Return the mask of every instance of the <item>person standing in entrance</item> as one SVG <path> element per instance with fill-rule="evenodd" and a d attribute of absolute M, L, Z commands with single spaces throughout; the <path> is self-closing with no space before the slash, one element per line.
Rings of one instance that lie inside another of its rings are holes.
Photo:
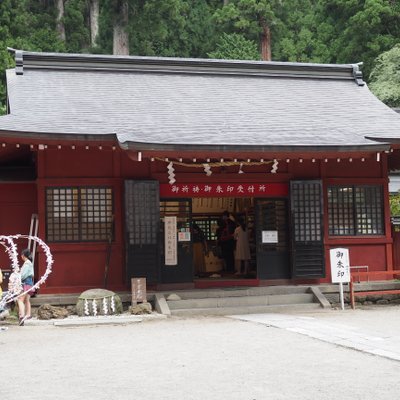
<path fill-rule="evenodd" d="M 204 233 L 200 227 L 198 226 L 196 222 L 192 222 L 192 232 L 193 254 L 193 260 L 195 276 L 199 276 L 200 277 L 205 274 L 206 270 L 205 265 L 205 255 L 207 252 L 207 244 L 206 239 Z"/>
<path fill-rule="evenodd" d="M 225 267 L 227 272 L 234 272 L 234 255 L 235 245 L 234 232 L 237 225 L 230 219 L 230 215 L 228 211 L 224 211 L 222 217 L 222 228 L 221 232 L 220 241 L 222 257 L 225 262 Z"/>
<path fill-rule="evenodd" d="M 250 251 L 249 240 L 245 222 L 242 218 L 238 220 L 238 225 L 234 232 L 234 237 L 236 241 L 235 261 L 235 265 L 236 269 L 235 275 L 241 275 L 242 263 L 244 264 L 244 270 L 243 272 L 246 276 L 249 272 L 249 262 L 251 258 Z"/>
<path fill-rule="evenodd" d="M 25 320 L 31 318 L 30 288 L 31 289 L 33 285 L 34 270 L 32 262 L 32 257 L 31 253 L 29 249 L 24 249 L 21 254 L 21 257 L 24 263 L 21 269 L 21 281 L 23 288 L 24 292 L 28 291 L 27 293 L 17 299 L 18 304 L 19 316 L 19 325 L 24 325 Z"/>

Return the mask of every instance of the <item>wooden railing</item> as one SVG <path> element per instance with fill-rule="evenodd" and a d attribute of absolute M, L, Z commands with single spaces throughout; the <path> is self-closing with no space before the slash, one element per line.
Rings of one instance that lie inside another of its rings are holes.
<path fill-rule="evenodd" d="M 358 278 L 358 282 L 360 282 L 361 277 L 365 277 L 368 282 L 370 281 L 370 278 L 376 278 L 382 277 L 392 279 L 400 279 L 400 270 L 392 270 L 390 271 L 372 271 L 362 272 L 358 271 L 351 274 L 351 278 L 349 286 L 350 292 L 350 302 L 352 309 L 355 309 L 355 298 L 358 296 L 374 295 L 389 294 L 400 294 L 400 289 L 375 290 L 371 291 L 360 291 L 354 292 L 354 277 L 357 276 Z"/>

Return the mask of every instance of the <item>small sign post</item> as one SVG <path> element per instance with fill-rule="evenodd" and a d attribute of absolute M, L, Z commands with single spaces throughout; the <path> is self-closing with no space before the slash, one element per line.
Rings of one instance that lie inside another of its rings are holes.
<path fill-rule="evenodd" d="M 340 293 L 341 307 L 344 311 L 344 302 L 343 287 L 343 283 L 350 283 L 350 269 L 349 254 L 349 250 L 344 248 L 336 248 L 330 250 L 330 257 L 331 269 L 332 283 L 339 283 L 340 289 Z"/>
<path fill-rule="evenodd" d="M 132 305 L 136 305 L 139 302 L 147 302 L 146 283 L 146 278 L 131 278 L 132 303 Z"/>

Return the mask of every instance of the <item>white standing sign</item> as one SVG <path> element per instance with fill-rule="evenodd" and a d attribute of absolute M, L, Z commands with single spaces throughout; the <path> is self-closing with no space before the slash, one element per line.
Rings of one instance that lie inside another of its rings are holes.
<path fill-rule="evenodd" d="M 169 216 L 164 218 L 165 248 L 165 265 L 177 265 L 177 218 L 174 216 Z"/>
<path fill-rule="evenodd" d="M 349 250 L 344 248 L 336 248 L 330 250 L 331 271 L 332 279 L 332 283 L 346 283 L 350 282 L 350 269 L 349 254 Z"/>
<path fill-rule="evenodd" d="M 351 278 L 350 271 L 349 250 L 345 248 L 335 248 L 330 250 L 330 257 L 331 271 L 332 283 L 340 283 L 340 297 L 342 309 L 344 309 L 343 283 L 349 283 Z"/>

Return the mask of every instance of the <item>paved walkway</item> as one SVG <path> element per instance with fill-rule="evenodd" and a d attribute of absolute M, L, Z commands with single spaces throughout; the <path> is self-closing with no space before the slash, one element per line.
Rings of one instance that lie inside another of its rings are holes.
<path fill-rule="evenodd" d="M 378 315 L 377 309 L 365 310 L 356 310 L 336 311 L 325 315 L 319 314 L 315 316 L 305 316 L 281 314 L 267 314 L 235 315 L 230 317 L 238 320 L 253 322 L 297 333 L 340 346 L 387 358 L 398 361 L 400 361 L 400 309 L 397 305 L 396 307 L 381 308 Z M 377 322 L 374 317 L 379 315 L 381 318 Z M 366 315 L 367 311 L 369 314 L 369 319 L 365 320 Z M 388 318 L 382 318 L 382 313 Z"/>

